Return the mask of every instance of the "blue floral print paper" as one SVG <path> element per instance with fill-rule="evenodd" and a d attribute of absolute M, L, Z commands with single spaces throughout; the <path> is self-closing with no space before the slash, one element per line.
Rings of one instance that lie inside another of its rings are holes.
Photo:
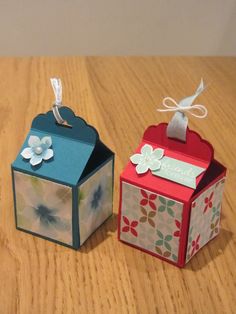
<path fill-rule="evenodd" d="M 80 241 L 81 246 L 87 238 L 112 214 L 112 194 L 113 166 L 113 159 L 104 166 L 100 169 L 92 176 L 79 187 L 79 199 L 78 203 L 79 217 Z"/>
<path fill-rule="evenodd" d="M 14 170 L 15 188 L 16 213 L 17 227 L 22 229 L 69 245 L 73 245 L 72 232 L 72 190 L 70 187 L 29 175 Z"/>

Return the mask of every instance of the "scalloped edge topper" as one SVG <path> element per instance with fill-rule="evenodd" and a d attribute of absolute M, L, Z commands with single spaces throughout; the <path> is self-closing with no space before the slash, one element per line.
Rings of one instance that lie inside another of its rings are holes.
<path fill-rule="evenodd" d="M 184 142 L 174 139 L 168 138 L 166 134 L 167 123 L 161 123 L 158 125 L 152 125 L 146 129 L 143 136 L 143 140 L 150 142 L 180 153 L 193 157 L 193 158 L 203 160 L 210 163 L 214 156 L 214 149 L 212 145 L 207 141 L 201 138 L 199 134 L 194 131 L 190 131 L 187 127 L 186 142 Z"/>
<path fill-rule="evenodd" d="M 70 108 L 64 106 L 60 108 L 60 112 L 62 116 L 72 127 L 61 125 L 57 123 L 53 114 L 52 110 L 51 110 L 44 114 L 40 114 L 35 117 L 32 123 L 31 128 L 39 130 L 46 132 L 55 134 L 71 138 L 76 140 L 86 142 L 95 145 L 99 139 L 99 135 L 96 129 L 92 126 L 88 124 L 83 118 L 76 116 Z"/>

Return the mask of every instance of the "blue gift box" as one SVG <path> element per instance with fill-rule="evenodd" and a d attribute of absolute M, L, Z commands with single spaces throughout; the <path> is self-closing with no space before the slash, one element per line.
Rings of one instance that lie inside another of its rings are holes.
<path fill-rule="evenodd" d="M 66 107 L 61 107 L 60 112 L 71 127 L 57 124 L 52 111 L 39 115 L 34 119 L 29 133 L 16 159 L 12 165 L 12 174 L 16 227 L 18 229 L 75 249 L 79 248 L 86 240 L 112 213 L 112 202 L 114 167 L 114 153 L 103 144 L 99 138 L 98 132 L 81 118 L 74 115 L 73 111 Z M 40 164 L 32 166 L 29 160 L 22 157 L 21 152 L 29 146 L 29 140 L 32 136 L 40 138 L 50 137 L 52 142 L 50 151 L 53 151 L 53 157 L 48 160 L 43 160 Z"/>

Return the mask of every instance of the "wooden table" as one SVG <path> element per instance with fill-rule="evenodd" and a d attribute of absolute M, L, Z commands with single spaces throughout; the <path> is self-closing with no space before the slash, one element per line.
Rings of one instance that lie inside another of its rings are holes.
<path fill-rule="evenodd" d="M 0 133 L 0 168 L 1 186 L 0 237 L 0 314 L 59 313 L 190 313 L 236 313 L 236 239 L 235 235 L 236 223 L 235 161 L 236 143 L 236 58 L 154 57 L 125 57 L 121 58 L 109 57 L 78 57 L 58 58 L 0 58 L 0 112 L 1 116 Z M 199 97 L 199 103 L 206 105 L 209 111 L 209 118 L 202 120 L 190 117 L 190 126 L 213 144 L 216 158 L 228 167 L 228 177 L 223 202 L 222 230 L 219 236 L 197 254 L 183 270 L 150 256 L 117 241 L 117 218 L 119 191 L 119 175 L 139 142 L 144 131 L 149 125 L 170 120 L 171 113 L 157 113 L 155 108 L 160 107 L 163 97 L 168 95 L 178 100 L 194 91 L 203 76 L 209 88 Z M 52 76 L 60 76 L 63 81 L 63 99 L 75 112 L 97 128 L 103 141 L 116 152 L 114 207 L 114 216 L 105 223 L 86 243 L 78 252 L 15 230 L 14 221 L 10 165 L 16 156 L 29 129 L 33 118 L 38 114 L 50 110 L 54 99 L 49 80 Z"/>

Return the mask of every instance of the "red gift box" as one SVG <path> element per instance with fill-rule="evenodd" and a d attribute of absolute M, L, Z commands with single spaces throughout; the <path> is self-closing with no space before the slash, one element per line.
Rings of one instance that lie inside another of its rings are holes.
<path fill-rule="evenodd" d="M 139 153 L 146 144 L 153 149 L 162 149 L 166 158 L 183 162 L 189 165 L 200 167 L 204 169 L 196 178 L 196 186 L 192 187 L 154 174 L 150 170 L 142 174 L 137 173 L 135 165 L 130 160 L 120 177 L 120 201 L 118 221 L 118 239 L 123 242 L 178 266 L 182 267 L 207 243 L 219 233 L 221 203 L 226 172 L 226 168 L 214 159 L 213 145 L 202 139 L 197 133 L 186 129 L 186 143 L 166 136 L 167 124 L 163 123 L 156 126 L 151 126 L 145 132 L 141 143 L 135 153 Z M 188 172 L 181 172 L 181 180 L 188 180 Z M 176 167 L 173 171 L 181 171 Z"/>

